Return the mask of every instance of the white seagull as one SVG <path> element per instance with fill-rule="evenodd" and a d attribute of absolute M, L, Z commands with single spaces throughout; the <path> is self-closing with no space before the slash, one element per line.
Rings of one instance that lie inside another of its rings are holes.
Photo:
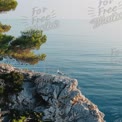
<path fill-rule="evenodd" d="M 57 70 L 57 74 L 62 75 L 66 75 L 64 73 L 59 70 Z"/>

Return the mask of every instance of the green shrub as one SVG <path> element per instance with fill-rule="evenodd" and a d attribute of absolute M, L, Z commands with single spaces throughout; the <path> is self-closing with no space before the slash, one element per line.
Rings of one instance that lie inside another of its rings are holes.
<path fill-rule="evenodd" d="M 21 73 L 12 71 L 12 72 L 5 74 L 0 74 L 0 80 L 1 78 L 4 82 L 5 86 L 2 88 L 1 86 L 0 93 L 8 96 L 8 94 L 14 94 L 20 92 L 22 90 L 22 86 L 24 78 L 23 74 Z"/>
<path fill-rule="evenodd" d="M 35 112 L 28 110 L 27 110 L 23 112 L 21 112 L 18 110 L 13 109 L 12 111 L 11 109 L 9 116 L 8 116 L 11 121 L 12 122 L 23 122 L 29 118 L 30 119 L 26 122 L 42 122 L 42 120 L 43 114 L 41 113 Z"/>
<path fill-rule="evenodd" d="M 0 86 L 0 95 L 4 93 L 4 87 Z"/>

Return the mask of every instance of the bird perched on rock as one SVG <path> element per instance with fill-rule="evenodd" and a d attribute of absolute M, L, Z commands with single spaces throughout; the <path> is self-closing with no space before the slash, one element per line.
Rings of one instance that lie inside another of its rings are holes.
<path fill-rule="evenodd" d="M 57 70 L 57 74 L 59 75 L 63 75 L 64 77 L 65 74 L 59 70 Z"/>

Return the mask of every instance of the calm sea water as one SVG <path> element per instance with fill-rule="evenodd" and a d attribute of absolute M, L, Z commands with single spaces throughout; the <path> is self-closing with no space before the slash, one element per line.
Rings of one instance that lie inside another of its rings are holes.
<path fill-rule="evenodd" d="M 27 66 L 10 62 L 10 63 L 17 67 L 22 68 L 30 69 L 36 71 L 45 72 L 49 73 L 56 74 L 57 70 L 59 70 L 67 75 L 67 76 L 78 79 L 79 83 L 79 86 L 82 91 L 82 93 L 98 106 L 101 111 L 105 113 L 105 120 L 108 122 L 122 122 L 122 33 L 122 26 L 121 21 L 102 26 L 94 30 L 87 20 L 60 20 L 60 25 L 55 29 L 53 29 L 43 32 L 48 36 L 47 43 L 43 45 L 39 51 L 34 51 L 37 53 L 46 53 L 47 57 L 45 61 L 33 66 Z M 16 36 L 20 35 L 20 31 L 26 29 L 27 25 L 20 20 L 3 20 L 3 22 L 11 24 L 13 29 L 8 33 Z"/>

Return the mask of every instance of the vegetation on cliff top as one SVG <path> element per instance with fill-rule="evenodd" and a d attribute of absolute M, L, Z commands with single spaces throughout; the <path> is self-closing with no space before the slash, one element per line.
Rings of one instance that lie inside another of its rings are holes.
<path fill-rule="evenodd" d="M 9 113 L 9 117 L 11 121 L 12 122 L 42 122 L 42 120 L 43 114 L 41 113 L 31 111 L 27 111 L 21 112 L 17 110 L 11 110 L 10 115 Z"/>
<path fill-rule="evenodd" d="M 47 54 L 38 54 L 40 55 L 35 54 L 33 50 L 39 50 L 41 46 L 41 45 L 45 43 L 47 39 L 46 35 L 43 34 L 43 31 L 39 30 L 32 29 L 24 31 L 21 32 L 21 36 L 16 38 L 14 36 L 3 34 L 5 32 L 9 31 L 11 27 L 10 25 L 2 25 L 0 22 L 0 60 L 2 60 L 4 58 L 8 57 L 16 59 L 18 61 L 31 64 L 32 65 L 36 64 L 40 61 L 43 61 L 45 59 L 46 55 Z M 0 13 L 8 11 L 13 10 L 17 7 L 17 1 L 15 0 L 0 0 Z"/>
<path fill-rule="evenodd" d="M 23 74 L 22 74 L 18 72 L 9 72 L 11 73 L 0 74 L 0 84 L 1 82 L 0 89 L 0 95 L 6 96 L 6 97 L 10 95 L 11 94 L 15 94 L 21 91 L 22 90 L 22 86 L 24 78 Z"/>

